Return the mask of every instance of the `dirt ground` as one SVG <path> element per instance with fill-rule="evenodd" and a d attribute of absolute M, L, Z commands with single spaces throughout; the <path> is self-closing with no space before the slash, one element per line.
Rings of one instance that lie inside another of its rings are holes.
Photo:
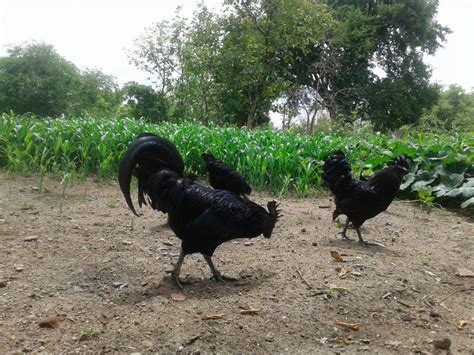
<path fill-rule="evenodd" d="M 77 181 L 62 194 L 61 182 L 47 178 L 39 192 L 37 177 L 12 177 L 0 172 L 0 353 L 27 352 L 105 352 L 138 353 L 160 352 L 209 353 L 344 353 L 443 353 L 444 338 L 450 339 L 452 353 L 474 354 L 474 278 L 457 276 L 459 267 L 474 271 L 474 225 L 472 220 L 448 211 L 437 209 L 428 214 L 410 203 L 396 201 L 386 212 L 367 222 L 362 231 L 367 240 L 381 242 L 384 246 L 364 247 L 355 242 L 342 241 L 338 234 L 340 228 L 331 221 L 332 203 L 328 197 L 305 199 L 287 198 L 280 200 L 284 216 L 278 224 L 271 239 L 236 240 L 220 246 L 215 253 L 214 263 L 225 275 L 238 277 L 237 283 L 218 283 L 209 279 L 211 273 L 200 254 L 187 257 L 182 269 L 182 277 L 191 283 L 182 292 L 175 288 L 168 273 L 179 254 L 179 241 L 165 223 L 166 217 L 148 208 L 142 209 L 143 216 L 135 219 L 127 208 L 116 184 L 103 185 L 92 181 Z M 57 328 L 41 328 L 38 322 L 51 315 L 58 316 Z M 252 197 L 261 204 L 273 198 L 263 193 Z M 336 262 L 330 251 L 338 251 L 344 262 Z"/>

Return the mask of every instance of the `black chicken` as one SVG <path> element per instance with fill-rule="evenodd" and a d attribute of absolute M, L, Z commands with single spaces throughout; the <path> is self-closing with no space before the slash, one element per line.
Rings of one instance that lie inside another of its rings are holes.
<path fill-rule="evenodd" d="M 230 191 L 242 196 L 247 199 L 247 195 L 251 193 L 251 188 L 243 176 L 222 161 L 215 158 L 212 154 L 207 153 L 201 155 L 206 164 L 210 184 L 213 188 L 223 190 Z"/>
<path fill-rule="evenodd" d="M 119 173 L 119 182 L 126 201 L 132 212 L 137 215 L 130 197 L 130 185 L 132 173 L 137 177 L 139 186 L 138 199 L 139 203 L 145 202 L 145 195 L 152 208 L 168 214 L 168 225 L 182 241 L 180 254 L 172 275 L 178 287 L 183 288 L 179 279 L 181 266 L 186 255 L 194 253 L 201 253 L 211 269 L 214 278 L 218 281 L 228 281 L 233 279 L 223 276 L 215 267 L 211 258 L 216 248 L 221 244 L 234 238 L 253 238 L 262 234 L 269 239 L 280 215 L 275 200 L 267 203 L 268 210 L 229 191 L 217 190 L 198 184 L 191 178 L 183 173 L 184 167 L 182 158 L 173 145 L 165 139 L 155 136 L 145 136 L 132 143 L 121 162 Z"/>
<path fill-rule="evenodd" d="M 358 181 L 353 178 L 351 168 L 344 154 L 338 151 L 324 163 L 323 172 L 323 178 L 328 184 L 331 191 L 335 196 L 336 209 L 333 213 L 333 220 L 338 216 L 342 214 L 346 215 L 347 219 L 342 234 L 342 239 L 349 239 L 346 234 L 347 229 L 350 221 L 354 225 L 360 242 L 365 245 L 371 244 L 363 240 L 359 229 L 366 220 L 374 217 L 387 209 L 398 191 L 403 178 L 408 172 L 408 164 L 407 159 L 403 156 L 396 158 L 394 164 L 373 175 L 365 181 Z"/>

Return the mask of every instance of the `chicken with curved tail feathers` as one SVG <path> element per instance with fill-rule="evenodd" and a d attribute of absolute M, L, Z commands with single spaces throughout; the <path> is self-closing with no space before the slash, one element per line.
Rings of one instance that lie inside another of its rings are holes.
<path fill-rule="evenodd" d="M 119 184 L 128 206 L 133 213 L 137 215 L 130 196 L 130 183 L 133 174 L 138 180 L 138 205 L 149 204 L 151 208 L 168 214 L 168 225 L 182 242 L 180 255 L 172 273 L 172 277 L 177 286 L 183 288 L 179 276 L 182 264 L 186 254 L 201 253 L 208 264 L 215 280 L 220 281 L 233 280 L 221 274 L 213 264 L 212 257 L 215 250 L 221 243 L 238 238 L 254 238 L 262 234 L 266 238 L 270 238 L 275 225 L 281 215 L 275 200 L 267 203 L 268 210 L 253 202 L 245 199 L 232 192 L 214 189 L 200 185 L 192 177 L 185 174 L 183 160 L 175 146 L 165 139 L 152 134 L 144 133 L 130 145 L 121 162 L 119 172 Z"/>
<path fill-rule="evenodd" d="M 398 156 L 392 166 L 387 167 L 364 181 L 358 181 L 353 178 L 351 168 L 345 156 L 342 152 L 336 152 L 329 159 L 325 161 L 323 168 L 323 178 L 328 185 L 335 198 L 336 209 L 333 213 L 333 220 L 337 218 L 340 214 L 346 215 L 347 219 L 342 234 L 342 239 L 349 239 L 346 234 L 347 228 L 351 221 L 357 233 L 360 243 L 367 245 L 372 244 L 363 240 L 359 229 L 366 220 L 374 217 L 387 209 L 395 197 L 398 190 L 404 177 L 408 172 L 408 162 L 405 156 Z"/>

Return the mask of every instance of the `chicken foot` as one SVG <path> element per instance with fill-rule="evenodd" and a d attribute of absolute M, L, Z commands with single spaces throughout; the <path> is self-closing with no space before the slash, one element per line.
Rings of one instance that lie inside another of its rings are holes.
<path fill-rule="evenodd" d="M 212 278 L 216 280 L 217 281 L 223 282 L 228 281 L 237 281 L 237 279 L 236 278 L 228 277 L 224 275 L 223 275 L 218 271 L 214 265 L 211 257 L 207 255 L 203 255 L 204 258 L 208 264 L 213 274 Z"/>
<path fill-rule="evenodd" d="M 374 245 L 384 247 L 384 245 L 380 243 L 376 242 L 368 242 L 363 239 L 360 232 L 359 228 L 356 228 L 356 231 L 358 235 L 359 241 L 362 245 L 367 246 Z"/>

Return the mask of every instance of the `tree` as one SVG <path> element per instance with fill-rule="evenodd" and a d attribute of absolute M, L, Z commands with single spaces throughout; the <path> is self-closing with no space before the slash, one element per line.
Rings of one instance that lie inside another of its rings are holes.
<path fill-rule="evenodd" d="M 227 4 L 227 13 L 223 16 L 218 16 L 209 12 L 202 4 L 189 25 L 178 15 L 170 22 L 163 21 L 150 28 L 137 40 L 135 49 L 131 54 L 133 63 L 153 74 L 165 94 L 173 98 L 173 115 L 179 110 L 182 115 L 208 122 L 209 119 L 251 127 L 268 121 L 272 104 L 289 84 L 282 73 L 289 69 L 287 64 L 292 49 L 296 48 L 306 52 L 308 44 L 317 42 L 331 23 L 331 18 L 325 6 L 309 0 L 267 0 L 242 2 L 235 0 L 229 0 Z"/>
<path fill-rule="evenodd" d="M 338 117 L 350 123 L 354 118 L 371 120 L 376 128 L 385 130 L 395 128 L 408 123 L 416 123 L 424 109 L 430 107 L 436 102 L 438 87 L 429 83 L 431 73 L 428 67 L 423 61 L 424 54 L 433 54 L 444 40 L 448 29 L 438 24 L 434 19 L 438 1 L 416 0 L 325 0 L 326 4 L 331 7 L 337 23 L 327 31 L 324 41 L 310 46 L 310 51 L 293 53 L 295 60 L 291 67 L 292 83 L 304 92 L 311 88 L 317 95 L 313 95 L 315 108 L 328 110 L 333 121 Z"/>
<path fill-rule="evenodd" d="M 219 64 L 218 60 L 222 34 L 222 20 L 220 16 L 211 12 L 203 3 L 200 3 L 189 25 L 186 35 L 187 40 L 183 48 L 183 70 L 180 84 L 175 89 L 174 93 L 178 99 L 179 103 L 185 102 L 185 105 L 176 106 L 173 110 L 173 115 L 179 117 L 192 117 L 207 124 L 210 122 L 222 122 L 222 107 L 218 98 L 219 86 L 215 80 L 215 73 Z"/>
<path fill-rule="evenodd" d="M 177 7 L 175 17 L 170 21 L 166 20 L 158 22 L 151 26 L 145 29 L 144 33 L 135 41 L 134 46 L 129 53 L 129 57 L 132 63 L 140 69 L 152 74 L 152 80 L 159 93 L 165 95 L 172 89 L 178 79 L 180 80 L 183 70 L 183 47 L 186 39 L 187 29 L 187 20 L 180 15 L 181 8 Z"/>
<path fill-rule="evenodd" d="M 231 101 L 227 104 L 223 104 L 226 113 L 240 120 L 239 124 L 244 124 L 248 127 L 267 122 L 268 114 L 273 102 L 281 96 L 291 85 L 289 78 L 295 52 L 305 53 L 309 52 L 310 46 L 321 41 L 325 33 L 332 25 L 332 19 L 326 7 L 316 2 L 304 0 L 278 0 L 244 1 L 232 0 L 227 2 L 232 10 L 226 21 L 226 35 L 224 39 L 221 52 L 221 64 L 217 79 L 227 90 L 223 92 L 220 102 Z"/>
<path fill-rule="evenodd" d="M 171 100 L 171 112 L 174 117 L 231 123 L 251 127 L 268 122 L 271 108 L 283 98 L 291 99 L 292 108 L 285 104 L 276 106 L 287 113 L 306 110 L 307 131 L 311 131 L 320 112 L 328 112 L 332 119 L 341 118 L 349 122 L 355 119 L 371 120 L 375 127 L 386 130 L 417 122 L 422 112 L 436 103 L 438 88 L 429 83 L 431 72 L 423 60 L 424 54 L 434 54 L 450 30 L 436 22 L 435 17 L 438 1 L 431 0 L 225 0 L 226 9 L 222 15 L 213 14 L 202 4 L 190 23 L 178 15 L 169 22 L 163 21 L 148 29 L 137 42 L 131 60 L 155 76 L 158 90 Z"/>
<path fill-rule="evenodd" d="M 161 92 L 156 92 L 152 87 L 134 82 L 127 82 L 122 89 L 125 104 L 128 108 L 128 114 L 133 117 L 138 118 L 143 117 L 148 119 L 153 122 L 163 121 L 168 119 L 168 102 L 165 96 Z"/>
<path fill-rule="evenodd" d="M 451 85 L 449 88 L 441 92 L 438 103 L 429 110 L 425 110 L 425 111 L 421 118 L 421 123 L 430 129 L 436 129 L 442 131 L 458 130 L 467 131 L 474 131 L 474 92 L 467 92 L 461 87 L 457 85 Z"/>
<path fill-rule="evenodd" d="M 42 116 L 56 116 L 70 111 L 73 104 L 73 97 L 80 81 L 80 75 L 78 69 L 72 64 L 59 55 L 51 45 L 34 42 L 12 47 L 7 50 L 8 56 L 0 58 L 0 112 L 6 112 L 12 109 L 15 113 L 22 114 L 30 112 Z"/>
<path fill-rule="evenodd" d="M 96 115 L 110 115 L 114 113 L 117 107 L 121 102 L 121 96 L 117 85 L 113 76 L 105 74 L 98 69 L 86 69 L 80 72 L 80 76 L 78 86 L 76 90 L 76 96 L 74 110 L 75 113 L 80 114 L 87 112 Z"/>
<path fill-rule="evenodd" d="M 338 73 L 330 75 L 328 82 L 332 85 L 331 91 L 352 88 L 356 89 L 338 97 L 337 102 L 340 112 L 346 115 L 355 110 L 362 116 L 372 121 L 378 129 L 389 129 L 399 127 L 404 124 L 417 122 L 424 108 L 430 108 L 436 101 L 437 87 L 428 83 L 431 73 L 428 67 L 423 61 L 424 54 L 434 54 L 444 40 L 449 29 L 440 25 L 435 19 L 438 1 L 424 0 L 326 0 L 334 10 L 340 25 L 330 38 L 329 45 L 339 64 Z M 377 75 L 377 71 L 383 74 Z"/>

